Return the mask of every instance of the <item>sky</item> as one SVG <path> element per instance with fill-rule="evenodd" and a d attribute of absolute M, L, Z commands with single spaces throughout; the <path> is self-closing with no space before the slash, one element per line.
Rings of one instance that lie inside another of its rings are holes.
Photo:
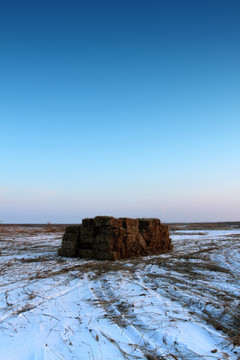
<path fill-rule="evenodd" d="M 163 222 L 240 221 L 240 1 L 170 0 L 52 1 L 9 1 L 0 3 L 0 221 L 4 223 L 79 223 L 82 218 L 103 215 L 135 217 L 159 217 Z"/>

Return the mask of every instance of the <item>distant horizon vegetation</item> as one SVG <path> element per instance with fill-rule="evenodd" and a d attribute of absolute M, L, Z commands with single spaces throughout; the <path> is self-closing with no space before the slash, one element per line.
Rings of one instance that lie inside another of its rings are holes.
<path fill-rule="evenodd" d="M 220 225 L 233 225 L 240 226 L 240 220 L 238 221 L 213 221 L 207 222 L 209 221 L 190 222 L 160 222 L 169 225 L 184 225 L 182 224 L 197 225 L 209 225 L 213 224 Z M 81 224 L 82 221 L 78 222 L 70 223 L 54 223 L 50 222 L 42 223 L 44 222 L 38 223 L 4 223 L 1 221 L 0 220 L 0 225 L 11 225 L 30 226 L 35 226 L 33 225 L 39 226 L 37 225 L 44 226 L 54 226 L 61 225 L 65 226 L 70 225 L 74 225 Z"/>

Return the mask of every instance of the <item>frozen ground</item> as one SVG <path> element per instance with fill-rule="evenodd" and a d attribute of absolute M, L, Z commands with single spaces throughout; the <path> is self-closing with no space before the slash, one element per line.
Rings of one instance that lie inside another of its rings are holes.
<path fill-rule="evenodd" d="M 61 258 L 57 257 L 57 249 L 60 245 L 64 226 L 0 226 L 0 359 L 13 360 L 71 359 L 88 360 L 146 359 L 151 360 L 225 359 L 234 360 L 240 359 L 240 226 L 231 224 L 215 229 L 210 226 L 172 226 L 171 235 L 175 250 L 170 254 L 135 259 L 130 261 L 106 262 Z"/>

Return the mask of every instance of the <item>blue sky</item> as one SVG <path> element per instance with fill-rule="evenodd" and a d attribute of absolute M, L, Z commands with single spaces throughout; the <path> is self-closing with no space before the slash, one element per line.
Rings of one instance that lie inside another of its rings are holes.
<path fill-rule="evenodd" d="M 100 215 L 139 217 L 158 217 L 165 222 L 240 220 L 240 100 L 240 3 L 236 1 L 198 1 L 162 0 L 134 1 L 129 0 L 95 1 L 50 1 L 9 1 L 0 5 L 0 163 L 0 221 L 21 223 L 42 222 L 76 223 L 85 217 Z"/>

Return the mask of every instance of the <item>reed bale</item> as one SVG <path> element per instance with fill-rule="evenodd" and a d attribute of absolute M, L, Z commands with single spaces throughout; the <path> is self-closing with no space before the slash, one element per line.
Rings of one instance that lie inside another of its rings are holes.
<path fill-rule="evenodd" d="M 157 254 L 173 250 L 167 226 L 162 224 L 158 218 L 142 218 L 136 219 L 126 218 L 116 218 L 109 216 L 98 216 L 96 217 L 83 219 L 82 224 L 75 226 L 68 226 L 62 240 L 62 247 L 58 253 L 61 256 L 89 258 L 100 260 L 114 260 L 130 258 L 138 256 Z"/>

